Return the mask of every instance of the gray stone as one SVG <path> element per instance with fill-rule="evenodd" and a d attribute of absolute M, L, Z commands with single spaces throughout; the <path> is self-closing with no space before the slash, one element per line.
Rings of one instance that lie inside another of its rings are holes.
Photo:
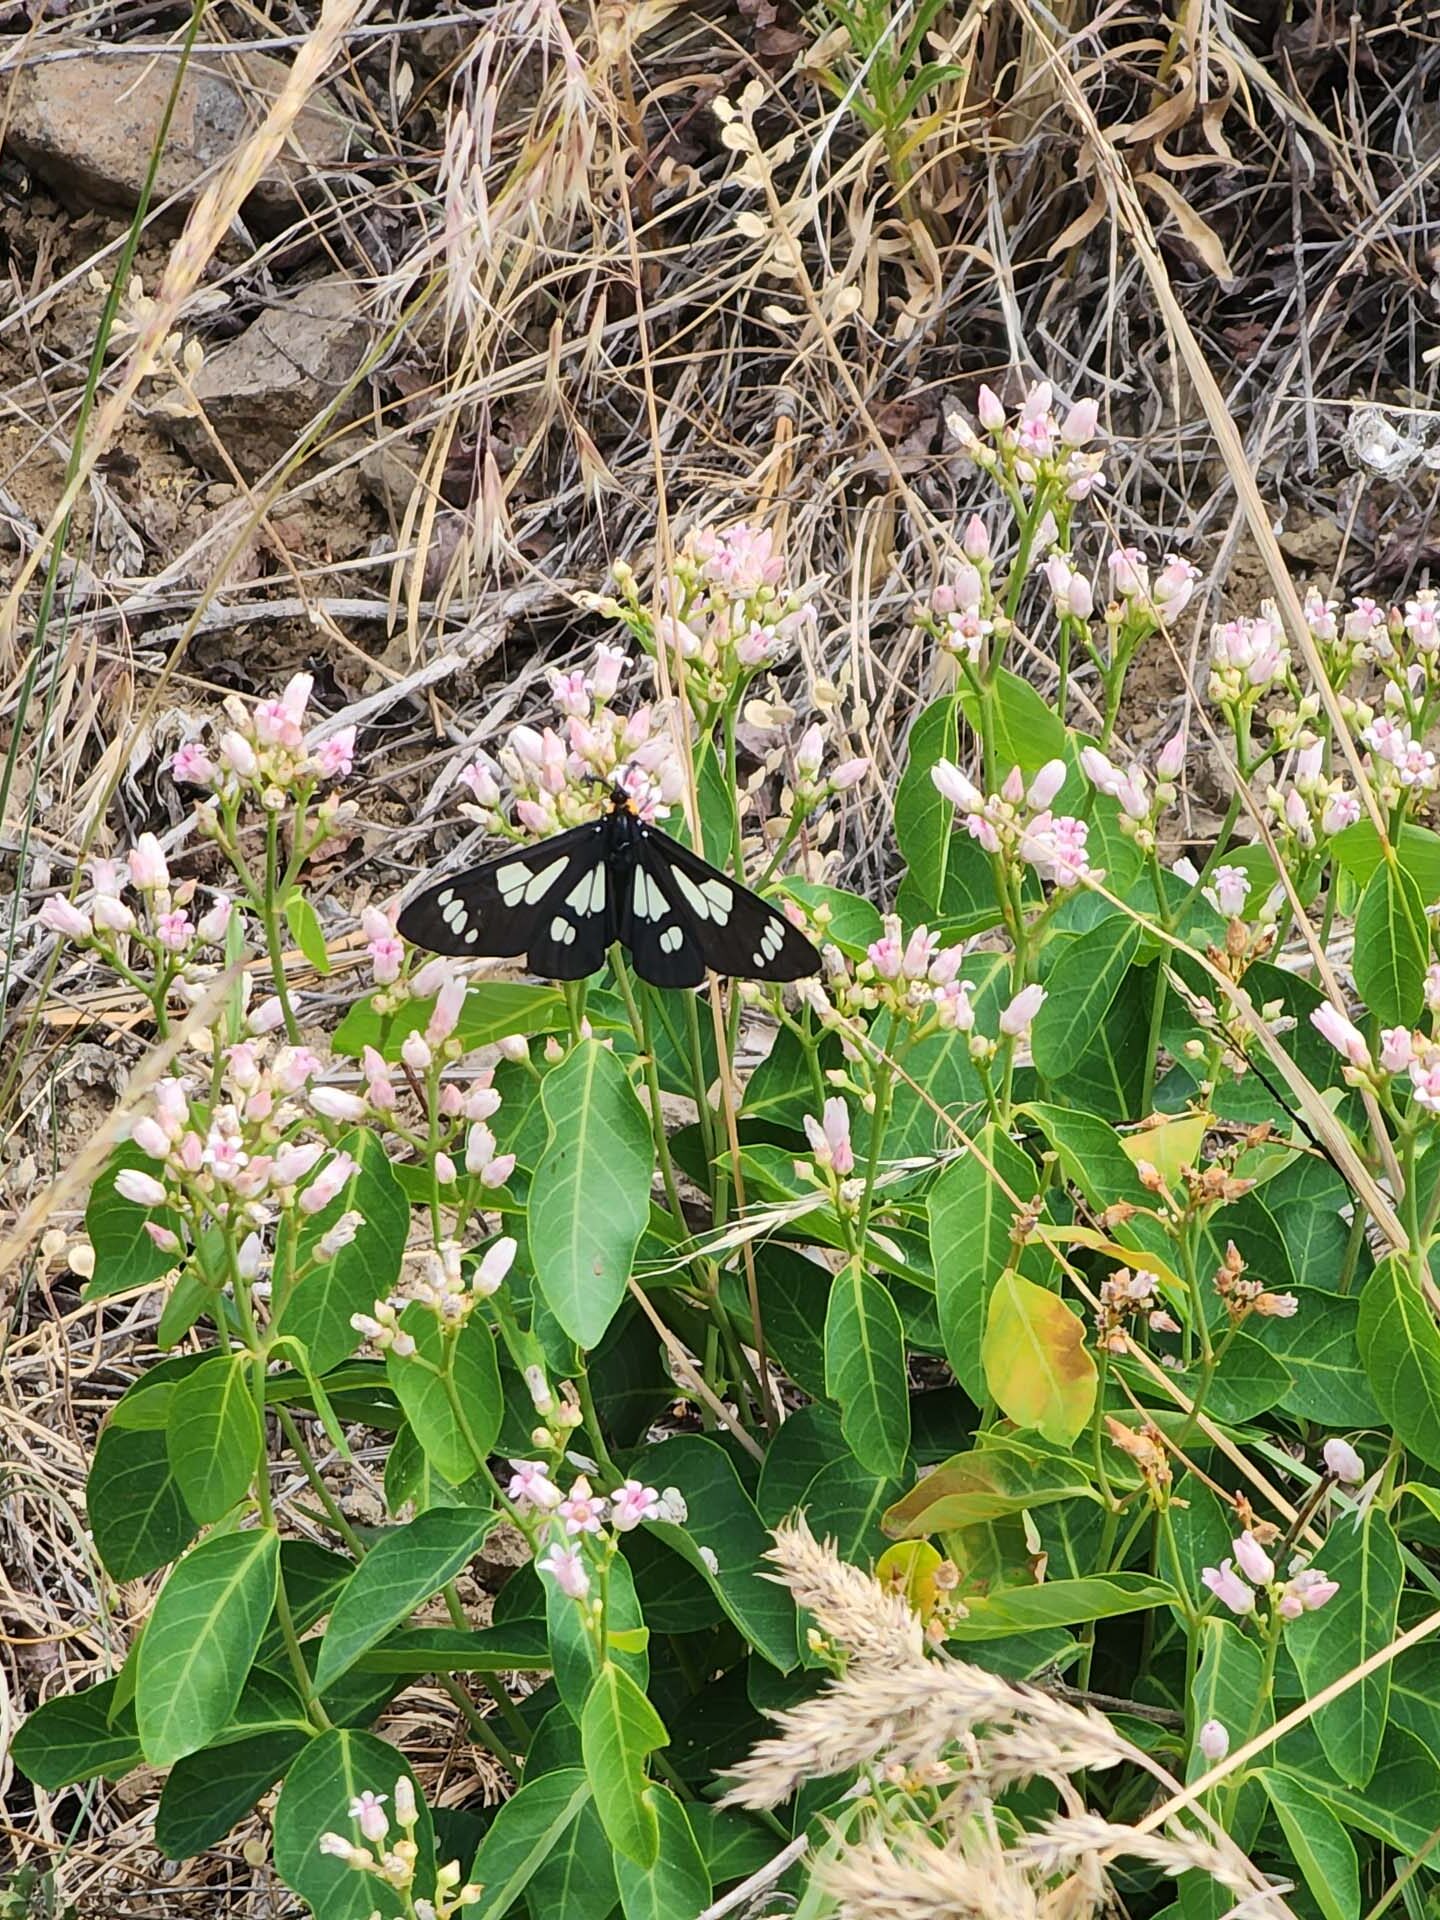
<path fill-rule="evenodd" d="M 132 55 L 87 53 L 19 65 L 10 76 L 5 145 L 66 201 L 132 208 L 138 201 L 178 64 L 174 56 L 137 52 Z M 226 160 L 258 125 L 287 78 L 289 67 L 266 54 L 207 54 L 193 56 L 182 85 L 158 171 L 153 206 L 178 195 L 181 209 L 188 207 L 218 164 Z M 293 214 L 305 175 L 341 166 L 350 151 L 354 129 L 323 96 L 313 96 L 297 117 L 291 139 L 250 197 L 249 214 L 273 225 Z"/>

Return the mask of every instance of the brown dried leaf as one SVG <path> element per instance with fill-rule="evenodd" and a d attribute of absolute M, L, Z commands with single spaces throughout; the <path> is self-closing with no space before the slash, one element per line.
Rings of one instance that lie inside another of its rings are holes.
<path fill-rule="evenodd" d="M 1183 238 L 1195 251 L 1209 271 L 1220 281 L 1233 282 L 1235 277 L 1223 244 L 1215 230 L 1192 208 L 1173 184 L 1158 173 L 1148 171 L 1134 175 L 1135 185 L 1154 194 L 1173 216 Z"/>

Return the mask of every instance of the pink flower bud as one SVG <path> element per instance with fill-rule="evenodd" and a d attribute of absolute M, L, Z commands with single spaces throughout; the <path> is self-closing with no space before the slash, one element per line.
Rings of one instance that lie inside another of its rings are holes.
<path fill-rule="evenodd" d="M 1095 435 L 1098 423 L 1098 400 L 1087 398 L 1078 401 L 1070 408 L 1060 428 L 1060 436 L 1065 445 L 1074 448 L 1083 448 Z"/>
<path fill-rule="evenodd" d="M 836 1097 L 824 1102 L 823 1119 L 818 1122 L 811 1116 L 804 1116 L 804 1127 L 817 1164 L 832 1169 L 842 1179 L 854 1171 L 854 1157 L 850 1134 L 850 1119 L 848 1107 L 842 1098 Z"/>
<path fill-rule="evenodd" d="M 472 1290 L 483 1298 L 488 1298 L 499 1289 L 509 1272 L 517 1253 L 517 1241 L 509 1236 L 503 1236 L 494 1242 L 483 1255 L 472 1281 Z"/>
<path fill-rule="evenodd" d="M 999 1027 L 1001 1033 L 1014 1038 L 1022 1038 L 1027 1035 L 1035 1017 L 1048 996 L 1046 990 L 1038 984 L 1033 983 L 1023 988 L 1013 997 L 1000 1016 Z"/>
<path fill-rule="evenodd" d="M 219 757 L 222 768 L 242 779 L 254 778 L 258 768 L 258 760 L 253 747 L 243 734 L 232 729 L 226 731 L 220 740 Z"/>
<path fill-rule="evenodd" d="M 977 394 L 977 415 L 982 426 L 988 432 L 996 432 L 1004 427 L 1006 415 L 1003 405 L 988 384 L 982 383 Z"/>
<path fill-rule="evenodd" d="M 135 916 L 129 907 L 119 897 L 102 893 L 95 898 L 92 909 L 95 926 L 100 930 L 127 934 L 134 931 L 136 924 Z"/>
<path fill-rule="evenodd" d="M 795 750 L 795 760 L 797 771 L 802 775 L 813 779 L 819 772 L 823 757 L 824 743 L 823 731 L 818 724 L 813 724 L 804 733 Z"/>
<path fill-rule="evenodd" d="M 174 1232 L 148 1219 L 143 1225 L 146 1233 L 158 1250 L 168 1254 L 178 1253 L 181 1249 L 181 1242 Z"/>
<path fill-rule="evenodd" d="M 457 1177 L 457 1171 L 454 1161 L 448 1153 L 442 1151 L 436 1154 L 434 1166 L 436 1179 L 439 1185 L 448 1187 L 455 1184 Z"/>
<path fill-rule="evenodd" d="M 983 796 L 975 785 L 956 765 L 942 758 L 931 769 L 932 782 L 944 798 L 963 811 L 970 812 L 983 806 Z"/>
<path fill-rule="evenodd" d="M 497 1044 L 498 1050 L 504 1059 L 517 1064 L 528 1059 L 529 1045 L 528 1041 L 523 1035 L 515 1034 L 502 1037 Z"/>
<path fill-rule="evenodd" d="M 962 538 L 962 548 L 967 558 L 976 563 L 981 563 L 989 558 L 991 550 L 990 538 L 986 524 L 978 514 L 971 514 L 966 524 Z"/>
<path fill-rule="evenodd" d="M 148 832 L 141 835 L 136 845 L 128 854 L 128 867 L 133 884 L 142 891 L 154 891 L 169 886 L 169 874 L 164 854 L 156 835 Z"/>
<path fill-rule="evenodd" d="M 870 759 L 863 757 L 857 757 L 841 763 L 833 770 L 829 778 L 829 786 L 834 793 L 846 791 L 859 783 L 869 773 L 871 766 Z"/>
<path fill-rule="evenodd" d="M 323 1156 L 325 1148 L 320 1142 L 290 1144 L 280 1148 L 274 1158 L 274 1177 L 278 1185 L 290 1187 L 305 1177 Z"/>
<path fill-rule="evenodd" d="M 166 1200 L 166 1189 L 160 1181 L 147 1173 L 134 1169 L 123 1169 L 115 1176 L 114 1191 L 122 1198 L 135 1204 L 149 1208 L 163 1205 Z"/>
<path fill-rule="evenodd" d="M 1336 1008 L 1327 1003 L 1314 1009 L 1310 1016 L 1311 1022 L 1324 1038 L 1355 1067 L 1362 1070 L 1370 1067 L 1371 1059 L 1367 1043 L 1358 1028 Z"/>
<path fill-rule="evenodd" d="M 402 1062 L 413 1072 L 420 1075 L 426 1072 L 432 1063 L 433 1056 L 431 1047 L 422 1033 L 417 1030 L 406 1035 L 401 1047 Z"/>
<path fill-rule="evenodd" d="M 1416 1057 L 1412 1034 L 1408 1029 L 1400 1027 L 1381 1030 L 1382 1045 L 1379 1064 L 1384 1071 L 1394 1073 L 1405 1071 Z"/>
<path fill-rule="evenodd" d="M 575 1599 L 582 1599 L 589 1593 L 590 1581 L 580 1551 L 552 1545 L 547 1552 L 536 1564 L 539 1572 L 550 1576 L 562 1592 Z"/>
<path fill-rule="evenodd" d="M 309 1098 L 313 1110 L 324 1118 L 343 1123 L 352 1123 L 363 1118 L 367 1110 L 365 1099 L 339 1087 L 321 1086 L 312 1089 Z"/>
<path fill-rule="evenodd" d="M 252 1035 L 259 1036 L 275 1031 L 284 1024 L 284 1007 L 277 996 L 270 996 L 255 1007 L 250 1013 L 247 1020 L 247 1028 Z"/>
<path fill-rule="evenodd" d="M 66 938 L 79 940 L 90 938 L 93 924 L 87 915 L 62 896 L 53 894 L 43 902 L 38 916 L 41 926 Z"/>
<path fill-rule="evenodd" d="M 340 1152 L 333 1155 L 299 1196 L 298 1203 L 302 1211 L 308 1215 L 318 1214 L 335 1199 L 358 1171 L 358 1165 L 348 1153 Z M 283 1157 L 283 1153 L 276 1156 L 277 1173 Z"/>
<path fill-rule="evenodd" d="M 1232 1541 L 1232 1547 L 1237 1565 L 1251 1582 L 1259 1586 L 1267 1586 L 1274 1578 L 1274 1563 L 1252 1534 L 1246 1531 Z"/>
<path fill-rule="evenodd" d="M 595 700 L 603 705 L 613 699 L 628 664 L 627 657 L 623 651 L 602 644 L 598 649 L 590 677 L 591 689 Z"/>
<path fill-rule="evenodd" d="M 1323 1450 L 1323 1458 L 1327 1472 L 1343 1485 L 1358 1485 L 1365 1479 L 1365 1467 L 1362 1459 L 1350 1443 L 1339 1437 L 1334 1437 L 1326 1441 Z"/>
<path fill-rule="evenodd" d="M 1064 784 L 1067 770 L 1063 760 L 1056 758 L 1046 763 L 1035 776 L 1030 785 L 1027 796 L 1029 805 L 1038 812 L 1049 808 Z"/>
<path fill-rule="evenodd" d="M 169 1152 L 170 1140 L 159 1122 L 151 1116 L 145 1116 L 134 1123 L 131 1130 L 131 1138 L 140 1149 L 149 1156 L 156 1159 L 164 1159 Z"/>
<path fill-rule="evenodd" d="M 1143 552 L 1136 548 L 1117 548 L 1109 555 L 1108 564 L 1113 590 L 1121 599 L 1146 598 L 1149 594 L 1148 572 Z"/>
<path fill-rule="evenodd" d="M 1220 1721 L 1211 1718 L 1201 1726 L 1198 1736 L 1198 1745 L 1203 1756 L 1213 1764 L 1225 1758 L 1229 1750 L 1230 1741 L 1228 1731 Z"/>
<path fill-rule="evenodd" d="M 198 922 L 196 930 L 201 940 L 208 944 L 219 944 L 224 940 L 233 913 L 233 902 L 224 894 L 217 896 L 214 903 Z"/>
<path fill-rule="evenodd" d="M 1012 766 L 1001 785 L 1000 798 L 1012 807 L 1018 807 L 1025 796 L 1025 787 L 1023 775 L 1018 766 Z"/>
<path fill-rule="evenodd" d="M 438 993 L 452 973 L 452 964 L 447 958 L 437 957 L 424 963 L 412 977 L 411 983 L 415 996 L 422 999 Z"/>
<path fill-rule="evenodd" d="M 341 729 L 314 747 L 312 755 L 317 770 L 323 778 L 330 780 L 347 777 L 353 769 L 357 728 L 352 725 Z"/>
<path fill-rule="evenodd" d="M 1166 781 L 1177 780 L 1182 771 L 1185 763 L 1187 742 L 1185 730 L 1182 726 L 1163 746 L 1156 762 L 1156 773 L 1159 778 Z"/>
<path fill-rule="evenodd" d="M 179 785 L 210 787 L 215 777 L 215 767 L 200 742 L 186 742 L 176 751 L 171 764 L 171 778 Z"/>
<path fill-rule="evenodd" d="M 1201 1577 L 1204 1584 L 1230 1611 L 1242 1617 L 1255 1611 L 1255 1595 L 1253 1589 L 1245 1583 L 1233 1569 L 1231 1560 L 1225 1558 L 1219 1569 L 1208 1567 L 1202 1568 Z"/>

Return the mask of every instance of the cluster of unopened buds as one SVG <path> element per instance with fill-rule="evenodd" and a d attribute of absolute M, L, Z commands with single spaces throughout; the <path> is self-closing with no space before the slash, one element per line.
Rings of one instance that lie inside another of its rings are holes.
<path fill-rule="evenodd" d="M 1339 1584 L 1300 1557 L 1292 1557 L 1286 1578 L 1281 1578 L 1267 1549 L 1278 1537 L 1278 1530 L 1268 1524 L 1244 1531 L 1231 1542 L 1233 1558 L 1223 1559 L 1219 1567 L 1202 1567 L 1201 1578 L 1207 1588 L 1232 1613 L 1242 1618 L 1256 1613 L 1259 1600 L 1264 1597 L 1274 1606 L 1281 1620 L 1294 1621 L 1304 1613 L 1320 1610 L 1339 1590 Z"/>
<path fill-rule="evenodd" d="M 1103 453 L 1087 451 L 1098 427 L 1098 402 L 1087 398 L 1074 403 L 1060 420 L 1054 410 L 1051 383 L 1042 380 L 1031 387 L 1012 422 L 1002 402 L 988 385 L 982 384 L 977 395 L 976 412 L 981 433 L 977 434 L 957 409 L 947 410 L 946 421 L 951 434 L 975 465 L 1026 492 L 1042 492 L 1078 503 L 1106 484 Z"/>
<path fill-rule="evenodd" d="M 657 1519 L 682 1525 L 688 1516 L 686 1504 L 676 1489 L 668 1487 L 663 1493 L 637 1479 L 628 1478 L 608 1496 L 595 1492 L 586 1473 L 578 1474 L 567 1491 L 556 1484 L 545 1462 L 512 1459 L 506 1496 L 521 1515 L 539 1515 L 549 1527 L 546 1549 L 536 1562 L 539 1573 L 550 1577 L 562 1593 L 581 1601 L 590 1594 L 592 1567 L 586 1553 L 587 1541 L 607 1556 L 615 1550 L 614 1537 Z"/>
<path fill-rule="evenodd" d="M 796 814 L 806 818 L 831 798 L 854 787 L 871 770 L 868 758 L 856 756 L 846 759 L 826 770 L 825 765 L 825 735 L 822 727 L 817 722 L 808 727 L 795 748 L 794 760 L 795 774 L 792 786 L 782 795 L 781 814 Z"/>
<path fill-rule="evenodd" d="M 263 1231 L 279 1210 L 295 1204 L 303 1215 L 318 1215 L 342 1192 L 357 1170 L 354 1159 L 313 1135 L 313 1115 L 330 1118 L 329 1088 L 312 1084 L 321 1064 L 308 1047 L 282 1045 L 271 1054 L 268 1039 L 250 1038 L 224 1049 L 218 1100 L 194 1107 L 183 1080 L 171 1076 L 156 1083 L 149 1109 L 132 1123 L 131 1138 L 158 1170 L 124 1169 L 116 1177 L 116 1191 L 125 1199 L 148 1208 L 168 1207 L 186 1221 L 194 1238 L 205 1219 L 225 1220 L 235 1211 L 247 1226 Z M 181 1245 L 173 1230 L 149 1222 L 146 1230 L 162 1251 L 180 1253 Z M 343 1237 L 330 1246 L 339 1224 L 326 1237 L 330 1258 L 364 1224 L 358 1214 L 346 1214 Z M 242 1272 L 249 1254 L 242 1248 Z"/>
<path fill-rule="evenodd" d="M 701 712 L 720 708 L 736 689 L 787 655 L 804 625 L 814 616 L 810 602 L 784 588 L 784 563 L 771 530 L 741 523 L 725 529 L 703 528 L 688 535 L 675 560 L 674 573 L 660 580 L 661 612 L 653 620 L 631 569 L 621 561 L 614 569 L 618 595 L 595 600 L 596 610 L 623 622 L 651 652 L 663 651 L 684 674 L 687 696 Z"/>
<path fill-rule="evenodd" d="M 1009 622 L 996 605 L 993 585 L 990 536 L 983 519 L 972 514 L 962 536 L 960 559 L 951 565 L 946 578 L 933 589 L 929 602 L 916 609 L 916 624 L 945 651 L 974 664 L 979 661 L 992 634 L 998 633 L 1002 639 L 1009 633 Z"/>
<path fill-rule="evenodd" d="M 1289 681 L 1291 666 L 1289 643 L 1273 604 L 1265 602 L 1258 617 L 1243 616 L 1214 626 L 1211 633 L 1211 667 L 1207 689 L 1210 699 L 1233 719 L 1247 715 L 1265 694 Z"/>
<path fill-rule="evenodd" d="M 460 810 L 492 833 L 513 839 L 545 836 L 598 817 L 617 784 L 626 792 L 643 819 L 663 819 L 683 792 L 683 773 L 670 728 L 654 705 L 646 702 L 625 715 L 611 705 L 630 664 L 621 651 L 602 644 L 589 671 L 550 671 L 551 692 L 557 711 L 557 724 L 540 729 L 526 724 L 512 728 L 495 764 L 481 754 L 459 776 L 474 798 Z"/>
<path fill-rule="evenodd" d="M 139 948 L 149 952 L 170 976 L 179 975 L 182 991 L 187 983 L 183 968 L 201 949 L 223 946 L 234 908 L 228 896 L 217 893 L 208 909 L 199 915 L 192 914 L 197 888 L 193 879 L 173 884 L 164 852 L 154 833 L 143 833 L 124 861 L 105 859 L 90 863 L 92 890 L 82 906 L 57 895 L 46 899 L 39 912 L 40 924 L 68 939 L 115 957 Z M 198 992 L 199 979 L 188 982 Z M 125 895 L 133 889 L 134 905 Z"/>
<path fill-rule="evenodd" d="M 1299 741 L 1290 784 L 1269 786 L 1264 796 L 1266 813 L 1280 837 L 1282 854 L 1313 848 L 1319 838 L 1331 836 L 1354 824 L 1361 816 L 1361 800 L 1340 780 L 1325 773 L 1325 742 L 1305 733 Z"/>
<path fill-rule="evenodd" d="M 1057 758 L 1041 767 L 1027 786 L 1018 766 L 1009 771 L 998 794 L 985 795 L 956 764 L 942 758 L 931 770 L 932 781 L 940 793 L 958 809 L 971 836 L 988 853 L 1028 865 L 1059 890 L 1073 888 L 1086 879 L 1102 880 L 1103 870 L 1091 867 L 1087 853 L 1088 823 L 1078 817 L 1053 814 L 1052 805 L 1066 779 L 1065 763 Z"/>
<path fill-rule="evenodd" d="M 320 739 L 306 733 L 306 713 L 314 677 L 303 672 L 292 677 L 278 698 L 251 704 L 232 694 L 225 703 L 229 724 L 210 748 L 198 739 L 183 744 L 172 760 L 172 775 L 178 784 L 205 789 L 219 802 L 233 804 L 246 794 L 252 796 L 268 811 L 279 812 L 294 794 L 309 794 L 317 785 L 346 777 L 352 771 L 357 730 L 351 725 Z"/>
<path fill-rule="evenodd" d="M 344 1861 L 351 1868 L 374 1876 L 405 1897 L 408 1920 L 447 1920 L 461 1910 L 479 1904 L 484 1894 L 480 1886 L 464 1882 L 458 1861 L 451 1861 L 436 1868 L 434 1898 L 412 1894 L 421 1850 L 415 1836 L 420 1813 L 412 1783 L 406 1774 L 396 1780 L 393 1798 L 394 1815 L 401 1836 L 392 1839 L 390 1821 L 385 1811 L 386 1795 L 367 1789 L 350 1800 L 348 1812 L 366 1845 L 332 1831 L 322 1833 L 318 1844 L 321 1854 Z"/>
<path fill-rule="evenodd" d="M 1097 791 L 1118 802 L 1121 830 L 1133 837 L 1144 850 L 1152 851 L 1155 843 L 1155 825 L 1159 815 L 1176 801 L 1177 783 L 1185 763 L 1186 741 L 1183 729 L 1174 734 L 1162 747 L 1155 763 L 1155 784 L 1152 789 L 1146 770 L 1136 762 L 1122 771 L 1097 747 L 1089 744 L 1080 751 L 1081 770 Z"/>
<path fill-rule="evenodd" d="M 503 1284 L 517 1253 L 517 1241 L 504 1235 L 492 1242 L 466 1272 L 466 1250 L 453 1240 L 419 1253 L 421 1273 L 390 1298 L 375 1301 L 372 1314 L 358 1313 L 351 1315 L 350 1325 L 375 1347 L 403 1359 L 416 1353 L 416 1341 L 400 1324 L 400 1317 L 412 1303 L 434 1314 L 444 1329 L 453 1330 L 464 1326 L 480 1303 L 494 1295 Z"/>
<path fill-rule="evenodd" d="M 1300 1303 L 1296 1294 L 1271 1292 L 1258 1280 L 1247 1276 L 1245 1262 L 1233 1242 L 1228 1242 L 1222 1262 L 1214 1276 L 1214 1285 L 1232 1323 L 1237 1325 L 1253 1314 L 1262 1317 L 1291 1318 L 1298 1312 Z"/>
<path fill-rule="evenodd" d="M 1158 1298 L 1154 1275 L 1121 1267 L 1116 1270 L 1101 1284 L 1095 1320 L 1097 1343 L 1103 1351 L 1122 1356 L 1129 1350 L 1129 1325 L 1142 1314 L 1152 1332 L 1179 1333 L 1181 1328 Z"/>

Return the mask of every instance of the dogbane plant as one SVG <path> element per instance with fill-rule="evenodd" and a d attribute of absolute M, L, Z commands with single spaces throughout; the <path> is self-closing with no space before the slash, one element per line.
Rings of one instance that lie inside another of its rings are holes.
<path fill-rule="evenodd" d="M 158 1352 L 109 1412 L 90 1466 L 89 1521 L 106 1579 L 157 1587 L 118 1669 L 30 1714 L 14 1755 L 40 1791 L 160 1768 L 155 1840 L 174 1858 L 208 1849 L 260 1805 L 280 1877 L 323 1920 L 559 1907 L 568 1916 L 698 1914 L 792 1839 L 922 1825 L 970 1764 L 958 1734 L 921 1773 L 840 1747 L 775 1793 L 719 1800 L 771 1714 L 801 1726 L 836 1657 L 802 1597 L 766 1577 L 769 1532 L 798 1511 L 918 1623 L 906 1659 L 964 1660 L 967 1672 L 1104 1706 L 1125 1731 L 1084 1783 L 1094 1819 L 1132 1830 L 1162 1776 L 1196 1791 L 1124 1890 L 1134 1912 L 1215 1912 L 1207 1821 L 1239 1834 L 1262 1876 L 1303 1883 L 1326 1916 L 1359 1916 L 1440 1826 L 1440 1699 L 1425 1646 L 1384 1658 L 1399 1629 L 1434 1615 L 1440 1371 L 1430 1266 L 1440 1208 L 1440 977 L 1425 907 L 1440 894 L 1440 844 L 1430 832 L 1440 624 L 1426 589 L 1400 609 L 1306 598 L 1304 645 L 1263 605 L 1213 629 L 1204 696 L 1241 777 L 1214 841 L 1181 840 L 1186 731 L 1125 737 L 1127 673 L 1194 603 L 1193 565 L 1100 537 L 1106 461 L 1091 400 L 1060 408 L 1042 384 L 1012 413 L 986 388 L 952 434 L 988 491 L 915 611 L 945 690 L 915 717 L 890 803 L 848 733 L 845 688 L 815 688 L 807 715 L 784 666 L 812 611 L 767 528 L 698 529 L 651 601 L 624 568 L 591 610 L 614 625 L 588 667 L 551 675 L 552 708 L 464 766 L 455 810 L 517 846 L 595 818 L 619 783 L 639 813 L 760 888 L 820 946 L 823 971 L 799 983 L 666 993 L 634 977 L 620 951 L 589 981 L 527 984 L 410 951 L 387 901 L 359 913 L 366 977 L 333 1032 L 296 982 L 291 945 L 323 976 L 346 922 L 323 920 L 306 880 L 321 850 L 353 832 L 361 743 L 314 718 L 307 675 L 182 745 L 171 772 L 196 805 L 188 851 L 146 835 L 39 911 L 76 960 L 128 983 L 175 1052 L 90 1196 L 89 1300 L 156 1290 Z M 432 1681 L 505 1794 L 431 1805 L 385 1714 L 397 1693 Z M 1058 1894 L 1066 1868 L 1014 1780 L 999 1789 L 1036 1898 Z M 849 833 L 891 831 L 897 884 L 877 901 L 837 884 Z M 384 1443 L 384 1518 L 360 1524 L 352 1500 L 357 1438 Z M 523 1562 L 482 1613 L 468 1569 L 502 1527 Z M 1018 673 L 1022 645 L 1059 663 L 1054 705 Z M 831 1912 L 845 1875 L 817 1876 L 802 1898 Z"/>

